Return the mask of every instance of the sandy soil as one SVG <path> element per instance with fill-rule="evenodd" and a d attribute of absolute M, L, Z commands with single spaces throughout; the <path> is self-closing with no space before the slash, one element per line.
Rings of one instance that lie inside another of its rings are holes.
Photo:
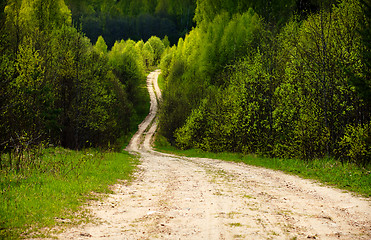
<path fill-rule="evenodd" d="M 86 207 L 98 221 L 70 228 L 56 237 L 60 239 L 371 239 L 371 207 L 369 199 L 363 199 L 333 188 L 322 186 L 310 180 L 306 180 L 276 171 L 216 160 L 178 157 L 153 151 L 150 145 L 153 134 L 156 129 L 157 98 L 162 97 L 157 83 L 158 70 L 149 75 L 147 81 L 151 99 L 151 111 L 128 146 L 128 150 L 141 155 L 141 162 L 134 181 L 129 184 L 117 184 L 113 186 L 114 192 L 102 201 L 90 201 Z"/>

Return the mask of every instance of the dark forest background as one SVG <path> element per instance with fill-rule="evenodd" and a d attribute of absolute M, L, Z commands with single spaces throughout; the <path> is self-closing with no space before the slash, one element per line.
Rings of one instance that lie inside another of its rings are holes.
<path fill-rule="evenodd" d="M 112 0 L 97 0 L 93 1 L 87 0 L 67 0 L 65 1 L 71 10 L 73 21 L 76 27 L 81 27 L 84 33 L 94 42 L 97 40 L 98 36 L 103 36 L 106 41 L 108 46 L 112 47 L 115 41 L 121 39 L 125 40 L 130 39 L 137 41 L 142 40 L 146 41 L 152 36 L 163 38 L 167 35 L 172 45 L 176 44 L 179 38 L 184 36 L 188 32 L 195 26 L 193 20 L 196 4 L 196 0 L 120 0 L 116 1 Z"/>

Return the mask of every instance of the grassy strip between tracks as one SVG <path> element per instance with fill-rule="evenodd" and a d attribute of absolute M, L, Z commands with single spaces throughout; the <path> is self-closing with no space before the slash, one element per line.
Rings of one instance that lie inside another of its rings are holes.
<path fill-rule="evenodd" d="M 288 159 L 268 158 L 251 155 L 244 155 L 240 153 L 212 153 L 203 151 L 198 149 L 182 150 L 177 149 L 171 146 L 160 135 L 155 142 L 155 149 L 162 152 L 171 153 L 182 156 L 193 157 L 217 159 L 236 162 L 241 162 L 250 165 L 283 171 L 290 174 L 294 174 L 305 178 L 317 180 L 322 183 L 342 189 L 350 191 L 368 198 L 371 197 L 371 167 L 365 168 L 358 167 L 357 165 L 349 163 L 343 163 L 330 159 L 325 159 L 315 160 L 307 162 L 302 160 L 294 159 Z"/>
<path fill-rule="evenodd" d="M 83 212 L 81 207 L 83 203 L 90 199 L 98 199 L 96 193 L 110 193 L 109 185 L 116 183 L 118 179 L 125 180 L 129 180 L 132 172 L 139 160 L 125 152 L 120 153 L 114 152 L 103 152 L 92 149 L 81 151 L 74 151 L 61 148 L 50 148 L 42 150 L 41 156 L 39 156 L 32 166 L 25 170 L 19 172 L 0 170 L 0 239 L 26 238 L 38 236 L 42 236 L 50 233 L 43 231 L 39 231 L 40 229 L 57 225 L 75 224 L 81 221 L 86 221 L 87 214 Z M 5 161 L 7 156 L 3 156 L 2 160 Z"/>

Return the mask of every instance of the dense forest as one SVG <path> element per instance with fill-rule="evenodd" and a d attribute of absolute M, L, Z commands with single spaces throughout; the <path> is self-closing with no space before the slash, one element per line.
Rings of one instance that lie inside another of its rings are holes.
<path fill-rule="evenodd" d="M 121 39 L 127 40 L 130 39 L 137 41 L 142 40 L 147 41 L 150 37 L 155 36 L 162 38 L 167 36 L 172 44 L 177 43 L 179 37 L 183 37 L 193 26 L 193 19 L 196 5 L 194 0 L 121 0 L 117 1 L 109 0 L 67 0 L 65 1 L 71 10 L 72 14 L 72 19 L 77 26 L 82 28 L 83 32 L 95 43 L 99 35 L 103 36 L 110 48 L 116 40 Z"/>
<path fill-rule="evenodd" d="M 350 161 L 364 166 L 370 163 L 371 155 L 371 134 L 370 111 L 371 102 L 370 1 L 356 0 L 327 1 L 273 0 L 269 1 L 229 0 L 198 0 L 194 19 L 197 26 L 184 38 L 180 38 L 177 45 L 165 51 L 160 65 L 166 80 L 160 119 L 160 131 L 171 143 L 183 149 L 196 148 L 216 152 L 237 152 L 284 158 L 297 158 L 307 160 L 330 157 L 343 162 Z"/>
<path fill-rule="evenodd" d="M 148 95 L 145 88 L 146 71 L 159 63 L 163 50 L 170 44 L 167 38 L 161 39 L 154 36 L 145 41 L 117 40 L 110 49 L 101 35 L 93 45 L 82 31 L 74 27 L 73 15 L 64 0 L 9 0 L 1 2 L 0 41 L 0 152 L 0 169 L 26 169 L 34 161 L 23 156 L 23 151 L 30 151 L 41 146 L 60 146 L 73 149 L 81 149 L 87 147 L 114 147 L 118 140 L 132 131 L 148 112 Z M 3 153 L 8 153 L 11 157 L 6 157 Z"/>
<path fill-rule="evenodd" d="M 371 101 L 370 58 L 370 1 L 360 0 L 276 0 L 264 1 L 242 0 L 193 0 L 181 1 L 159 0 L 82 1 L 72 0 L 1 0 L 0 31 L 0 99 L 0 152 L 15 153 L 44 144 L 79 149 L 86 147 L 110 146 L 129 133 L 147 110 L 146 93 L 143 87 L 146 70 L 160 65 L 165 82 L 160 118 L 160 133 L 174 145 L 183 149 L 196 148 L 216 152 L 228 151 L 284 158 L 298 158 L 306 160 L 329 157 L 364 165 L 370 164 L 371 133 L 370 112 Z M 1 161 L 1 166 L 19 167 L 23 164 Z"/>

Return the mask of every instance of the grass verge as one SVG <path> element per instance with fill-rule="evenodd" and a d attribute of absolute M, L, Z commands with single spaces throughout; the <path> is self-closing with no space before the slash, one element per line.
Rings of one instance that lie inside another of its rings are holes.
<path fill-rule="evenodd" d="M 227 161 L 240 162 L 250 165 L 272 169 L 276 170 L 280 170 L 284 172 L 297 175 L 305 178 L 317 180 L 322 183 L 342 189 L 348 190 L 366 197 L 371 197 L 371 171 L 370 167 L 366 168 L 361 168 L 355 164 L 338 162 L 332 159 L 320 159 L 307 162 L 302 160 L 294 159 L 284 159 L 260 157 L 253 155 L 244 155 L 240 153 L 212 153 L 203 151 L 198 149 L 182 150 L 177 149 L 171 146 L 167 142 L 162 136 L 156 137 L 155 145 L 155 149 L 162 152 L 170 153 L 182 156 L 218 159 Z"/>
<path fill-rule="evenodd" d="M 163 91 L 165 88 L 165 80 L 162 74 L 161 73 L 158 77 L 158 84 L 161 91 Z"/>
<path fill-rule="evenodd" d="M 91 149 L 83 151 L 75 151 L 58 148 L 44 149 L 42 154 L 38 159 L 39 163 L 34 163 L 32 167 L 19 172 L 0 170 L 0 239 L 6 239 L 27 238 L 31 236 L 43 236 L 42 228 L 55 226 L 57 224 L 73 223 L 79 220 L 75 213 L 81 212 L 81 205 L 89 199 L 95 198 L 91 193 L 110 193 L 109 186 L 115 183 L 119 179 L 130 179 L 131 174 L 138 160 L 127 153 L 122 153 L 110 152 L 106 153 Z"/>

